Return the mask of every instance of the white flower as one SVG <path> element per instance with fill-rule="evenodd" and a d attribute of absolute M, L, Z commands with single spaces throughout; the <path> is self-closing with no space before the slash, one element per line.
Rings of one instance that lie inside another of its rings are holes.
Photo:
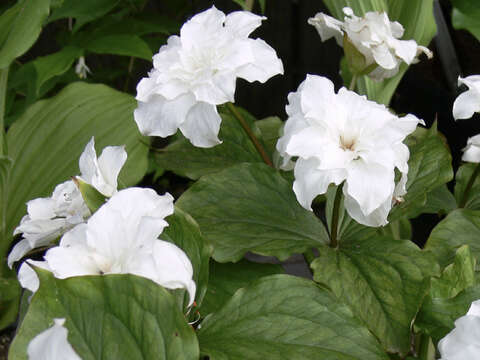
<path fill-rule="evenodd" d="M 91 73 L 90 69 L 89 68 L 86 64 L 84 56 L 80 56 L 77 63 L 75 67 L 75 73 L 77 74 L 80 79 L 85 79 L 87 76 L 87 74 Z"/>
<path fill-rule="evenodd" d="M 213 7 L 196 15 L 183 25 L 179 36 L 171 36 L 168 41 L 153 58 L 154 67 L 147 78 L 142 78 L 137 87 L 138 108 L 134 112 L 135 120 L 142 134 L 146 135 L 166 137 L 175 133 L 178 128 L 197 147 L 212 147 L 222 142 L 218 138 L 221 119 L 217 112 L 216 105 L 234 101 L 234 96 L 237 76 L 250 82 L 257 81 L 264 82 L 276 74 L 283 74 L 283 65 L 273 49 L 261 39 L 248 39 L 249 34 L 260 26 L 265 17 L 261 17 L 246 11 L 233 12 L 227 16 L 222 12 Z"/>
<path fill-rule="evenodd" d="M 399 119 L 384 106 L 368 100 L 364 97 L 342 87 L 335 95 L 333 83 L 325 78 L 308 74 L 306 79 L 299 87 L 297 92 L 289 94 L 286 110 L 289 117 L 285 125 L 284 134 L 277 143 L 277 148 L 284 159 L 283 165 L 288 167 L 291 157 L 298 157 L 294 170 L 295 180 L 293 188 L 299 202 L 305 208 L 311 211 L 311 203 L 317 195 L 326 193 L 328 187 L 331 183 L 338 185 L 345 181 L 343 188 L 346 209 L 352 218 L 362 224 L 370 226 L 379 226 L 387 224 L 387 217 L 395 197 L 404 195 L 407 178 L 409 151 L 407 146 L 402 143 L 406 136 L 414 131 L 418 123 L 424 123 L 411 114 Z M 401 172 L 402 176 L 399 182 L 395 186 L 395 167 Z"/>
<path fill-rule="evenodd" d="M 28 360 L 81 360 L 81 358 L 77 355 L 67 339 L 68 331 L 63 325 L 65 322 L 65 318 L 54 319 L 54 325 L 34 337 L 29 343 L 27 348 Z"/>
<path fill-rule="evenodd" d="M 455 120 L 462 119 L 467 119 L 472 117 L 475 112 L 480 112 L 480 75 L 474 75 L 464 78 L 459 77 L 458 81 L 458 85 L 464 84 L 468 86 L 469 90 L 459 95 L 455 101 L 453 107 L 453 115 Z"/>
<path fill-rule="evenodd" d="M 27 215 L 23 217 L 20 224 L 14 231 L 14 235 L 23 233 L 23 239 L 15 245 L 8 257 L 8 265 L 11 269 L 14 262 L 20 260 L 26 253 L 35 248 L 48 245 L 74 226 L 85 221 L 91 215 L 84 201 L 82 195 L 73 181 L 69 180 L 57 186 L 50 198 L 38 198 L 27 202 Z M 81 173 L 81 179 L 94 187 L 105 196 L 112 196 L 117 190 L 117 177 L 126 160 L 127 156 L 123 146 L 107 146 L 102 152 L 101 156 L 97 159 L 93 136 L 80 156 L 79 165 Z"/>
<path fill-rule="evenodd" d="M 379 65 L 367 75 L 376 80 L 380 80 L 392 77 L 396 74 L 402 61 L 409 65 L 418 61 L 417 56 L 423 52 L 430 58 L 432 57 L 432 52 L 424 46 L 418 46 L 414 40 L 398 40 L 404 35 L 404 28 L 399 22 L 391 22 L 385 12 L 367 12 L 364 17 L 359 17 L 355 16 L 351 8 L 345 7 L 343 10 L 346 15 L 343 22 L 322 13 L 317 13 L 314 17 L 309 19 L 308 23 L 316 27 L 322 41 L 326 41 L 332 37 L 334 37 L 339 45 L 343 47 L 344 34 L 347 34 L 349 40 L 355 47 L 365 58 L 366 64 L 366 68 L 373 64 Z"/>
<path fill-rule="evenodd" d="M 108 197 L 111 197 L 117 190 L 117 179 L 121 169 L 125 163 L 127 158 L 127 154 L 123 146 L 108 146 L 103 149 L 102 153 L 98 159 L 96 153 L 94 145 L 95 145 L 93 136 L 90 141 L 86 146 L 84 151 L 81 155 L 79 161 L 79 166 L 81 173 L 80 177 L 82 180 L 96 188 L 99 192 Z"/>
<path fill-rule="evenodd" d="M 480 358 L 480 299 L 472 303 L 466 315 L 459 318 L 455 321 L 455 328 L 438 343 L 438 349 L 441 355 L 441 360 L 471 360 Z"/>
<path fill-rule="evenodd" d="M 51 248 L 45 255 L 43 262 L 29 261 L 29 263 L 49 270 L 58 278 L 66 278 L 74 276 L 107 274 L 130 273 L 148 278 L 169 289 L 185 288 L 189 293 L 191 305 L 195 296 L 195 283 L 192 278 L 193 269 L 190 261 L 184 252 L 174 244 L 158 239 L 163 230 L 169 224 L 163 219 L 174 212 L 173 197 L 168 193 L 160 197 L 153 189 L 129 188 L 117 193 L 94 214 L 90 218 L 87 223 L 78 225 L 63 236 L 58 247 Z M 34 291 L 38 288 L 38 278 L 23 264 L 18 276 L 22 286 Z"/>
<path fill-rule="evenodd" d="M 467 142 L 467 146 L 463 149 L 463 153 L 462 160 L 467 162 L 476 163 L 480 163 L 480 134 L 475 136 L 468 138 Z"/>

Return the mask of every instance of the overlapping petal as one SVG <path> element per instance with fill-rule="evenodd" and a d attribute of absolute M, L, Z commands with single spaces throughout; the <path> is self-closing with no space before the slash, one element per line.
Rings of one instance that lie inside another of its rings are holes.
<path fill-rule="evenodd" d="M 467 145 L 463 150 L 462 160 L 468 162 L 476 163 L 480 163 L 480 134 L 475 136 L 468 138 L 467 143 Z"/>
<path fill-rule="evenodd" d="M 459 77 L 458 81 L 458 85 L 465 84 L 469 89 L 469 90 L 459 95 L 456 99 L 453 106 L 453 115 L 455 120 L 462 119 L 467 119 L 472 117 L 475 112 L 480 112 L 480 75 L 474 75 L 464 78 Z"/>

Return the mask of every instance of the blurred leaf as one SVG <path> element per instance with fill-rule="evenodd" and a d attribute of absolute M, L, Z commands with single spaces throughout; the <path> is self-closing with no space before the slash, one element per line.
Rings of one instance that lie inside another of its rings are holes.
<path fill-rule="evenodd" d="M 119 3 L 119 0 L 64 0 L 61 6 L 54 10 L 48 20 L 50 22 L 64 18 L 75 18 L 76 20 L 72 31 L 75 32 L 85 24 L 101 17 L 108 13 L 111 10 Z"/>
<path fill-rule="evenodd" d="M 6 11 L 0 17 L 0 69 L 9 66 L 12 61 L 26 52 L 34 43 L 38 37 L 41 31 L 43 22 L 49 14 L 50 0 L 19 0 L 16 4 Z"/>
<path fill-rule="evenodd" d="M 138 36 L 134 35 L 111 35 L 93 39 L 85 45 L 85 49 L 92 52 L 102 54 L 110 54 L 136 57 L 151 61 L 153 56 L 153 54 L 148 44 Z"/>
<path fill-rule="evenodd" d="M 455 29 L 464 29 L 469 31 L 475 36 L 478 41 L 480 41 L 480 8 L 477 0 L 450 0 L 453 6 L 452 17 L 452 24 Z"/>
<path fill-rule="evenodd" d="M 220 310 L 223 305 L 230 299 L 239 288 L 245 287 L 254 281 L 265 276 L 284 273 L 282 266 L 274 264 L 262 264 L 250 262 L 246 260 L 242 260 L 237 263 L 227 263 L 223 264 L 212 261 L 210 265 L 210 271 L 208 289 L 203 304 L 199 310 L 202 317 Z"/>
<path fill-rule="evenodd" d="M 136 184 L 146 172 L 148 147 L 140 141 L 141 137 L 133 120 L 133 110 L 136 106 L 136 102 L 130 95 L 116 91 L 104 85 L 93 85 L 80 82 L 67 86 L 55 97 L 35 103 L 12 125 L 7 134 L 8 150 L 9 155 L 15 161 L 11 171 L 7 212 L 7 235 L 11 234 L 26 211 L 25 204 L 28 200 L 43 196 L 49 196 L 56 185 L 78 174 L 78 158 L 91 137 L 95 136 L 98 148 L 102 148 L 108 145 L 126 145 L 128 159 L 120 174 L 119 183 L 122 187 Z M 2 248 L 6 249 L 10 240 L 8 236 L 2 242 Z"/>
<path fill-rule="evenodd" d="M 311 281 L 287 275 L 274 275 L 259 279 L 245 288 L 240 289 L 219 311 L 207 317 L 203 322 L 198 334 L 201 352 L 211 360 L 236 359 L 267 359 L 271 360 L 284 359 L 341 360 L 388 360 L 389 358 L 382 350 L 376 338 L 353 316 L 348 308 L 342 304 L 328 291 L 316 285 Z"/>
<path fill-rule="evenodd" d="M 0 277 L 0 330 L 1 330 L 15 322 L 18 312 L 20 296 L 22 290 L 18 281 L 14 273 L 10 273 L 8 277 Z M 1 266 L 5 266 L 3 263 Z"/>
<path fill-rule="evenodd" d="M 322 223 L 313 213 L 300 206 L 292 190 L 292 184 L 284 179 L 277 171 L 261 163 L 244 164 L 231 167 L 215 174 L 204 176 L 185 192 L 177 201 L 176 205 L 188 212 L 199 224 L 202 232 L 214 245 L 214 259 L 220 262 L 239 261 L 247 251 L 262 255 L 271 255 L 283 260 L 295 253 L 302 253 L 312 247 L 320 246 L 328 242 L 328 235 Z"/>
<path fill-rule="evenodd" d="M 151 280 L 127 274 L 99 276 L 85 276 L 66 279 L 56 279 L 49 271 L 37 270 L 40 278 L 40 288 L 33 296 L 27 313 L 9 350 L 9 359 L 27 360 L 26 348 L 32 338 L 52 325 L 54 318 L 66 318 L 64 326 L 68 329 L 68 341 L 83 360 L 94 360 L 99 359 L 110 360 L 127 359 L 131 360 L 158 359 L 168 360 L 173 359 L 199 359 L 198 343 L 193 328 L 189 326 L 183 314 L 178 310 L 173 296 L 166 290 Z"/>
<path fill-rule="evenodd" d="M 342 9 L 347 6 L 353 9 L 355 15 L 360 16 L 364 15 L 367 11 L 385 11 L 388 15 L 390 21 L 397 21 L 401 23 L 405 29 L 403 40 L 415 40 L 419 45 L 428 46 L 436 32 L 436 26 L 433 14 L 433 0 L 414 1 L 410 0 L 365 0 L 361 1 L 353 0 L 324 0 L 324 2 L 334 17 L 343 20 L 344 16 Z M 404 63 L 400 68 L 399 73 L 393 77 L 380 82 L 375 82 L 364 76 L 358 79 L 357 84 L 357 89 L 359 93 L 364 94 L 370 99 L 380 103 L 388 104 L 400 81 L 408 67 Z M 349 83 L 344 79 L 345 84 Z"/>
<path fill-rule="evenodd" d="M 439 274 L 439 268 L 431 254 L 421 250 L 410 241 L 398 240 L 378 236 L 362 240 L 340 241 L 338 249 L 323 246 L 319 248 L 320 256 L 314 260 L 311 266 L 314 271 L 314 280 L 329 287 L 338 298 L 346 302 L 351 308 L 354 314 L 365 323 L 371 332 L 377 337 L 388 352 L 406 354 L 410 349 L 410 332 L 411 324 L 417 313 L 424 297 L 428 292 L 430 276 Z"/>

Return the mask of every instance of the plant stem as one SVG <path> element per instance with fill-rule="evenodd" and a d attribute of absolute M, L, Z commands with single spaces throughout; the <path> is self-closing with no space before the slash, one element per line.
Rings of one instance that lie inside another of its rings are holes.
<path fill-rule="evenodd" d="M 461 201 L 459 205 L 459 208 L 461 208 L 465 207 L 466 204 L 468 199 L 468 196 L 473 185 L 477 177 L 480 172 L 480 162 L 476 167 L 470 178 L 468 183 L 466 187 Z"/>
<path fill-rule="evenodd" d="M 9 68 L 7 67 L 0 70 L 0 155 L 5 155 L 5 149 L 4 140 L 5 130 L 4 121 L 6 101 L 8 76 Z"/>
<path fill-rule="evenodd" d="M 246 0 L 245 3 L 245 5 L 244 10 L 248 11 L 252 11 L 254 4 L 254 0 Z"/>
<path fill-rule="evenodd" d="M 357 74 L 353 74 L 351 81 L 349 85 L 349 88 L 347 88 L 351 91 L 354 91 L 356 84 L 357 78 Z"/>
<path fill-rule="evenodd" d="M 419 348 L 418 351 L 418 355 L 419 359 L 424 360 L 434 360 L 435 358 L 435 353 L 433 348 L 433 352 L 431 348 L 430 338 L 427 334 L 422 334 L 420 338 Z"/>
<path fill-rule="evenodd" d="M 340 205 L 342 197 L 342 192 L 343 184 L 337 187 L 337 189 L 334 201 L 334 205 L 332 215 L 331 231 L 330 238 L 331 239 L 330 243 L 330 247 L 335 248 L 339 247 L 338 246 L 338 239 L 337 241 L 338 229 L 339 215 Z"/>
<path fill-rule="evenodd" d="M 246 121 L 243 117 L 238 111 L 232 103 L 227 103 L 226 105 L 233 116 L 237 119 L 244 130 L 249 137 L 258 152 L 266 164 L 273 168 L 273 164 L 262 145 L 259 141 Z"/>

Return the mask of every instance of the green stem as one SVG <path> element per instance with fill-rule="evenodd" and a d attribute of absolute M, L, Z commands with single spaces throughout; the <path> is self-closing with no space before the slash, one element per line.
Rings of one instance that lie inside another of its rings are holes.
<path fill-rule="evenodd" d="M 273 168 L 273 164 L 266 152 L 264 148 L 255 135 L 244 118 L 238 111 L 232 103 L 227 103 L 226 105 L 234 117 L 237 119 L 244 130 L 249 137 L 258 152 L 266 164 Z"/>
<path fill-rule="evenodd" d="M 435 358 L 435 350 L 431 345 L 430 337 L 426 334 L 422 334 L 420 338 L 420 340 L 418 352 L 418 358 L 421 360 L 434 360 Z"/>
<path fill-rule="evenodd" d="M 356 84 L 357 78 L 357 74 L 353 74 L 351 81 L 349 85 L 349 88 L 347 88 L 351 91 L 354 91 Z"/>
<path fill-rule="evenodd" d="M 338 246 L 338 241 L 337 237 L 338 233 L 339 213 L 342 196 L 342 191 L 343 185 L 339 185 L 336 192 L 332 214 L 331 232 L 330 237 L 331 241 L 330 242 L 330 247 L 335 248 L 339 247 Z"/>
<path fill-rule="evenodd" d="M 0 155 L 5 155 L 5 148 L 4 139 L 5 133 L 4 118 L 6 110 L 5 109 L 6 104 L 7 86 L 9 68 L 7 67 L 0 70 Z"/>
<path fill-rule="evenodd" d="M 466 187 L 461 201 L 459 205 L 459 208 L 461 208 L 465 207 L 466 204 L 468 199 L 468 196 L 473 185 L 477 177 L 480 172 L 480 162 L 476 167 L 470 178 L 468 183 Z"/>
<path fill-rule="evenodd" d="M 254 0 L 246 0 L 245 3 L 245 5 L 244 10 L 248 11 L 252 11 L 254 4 Z"/>

